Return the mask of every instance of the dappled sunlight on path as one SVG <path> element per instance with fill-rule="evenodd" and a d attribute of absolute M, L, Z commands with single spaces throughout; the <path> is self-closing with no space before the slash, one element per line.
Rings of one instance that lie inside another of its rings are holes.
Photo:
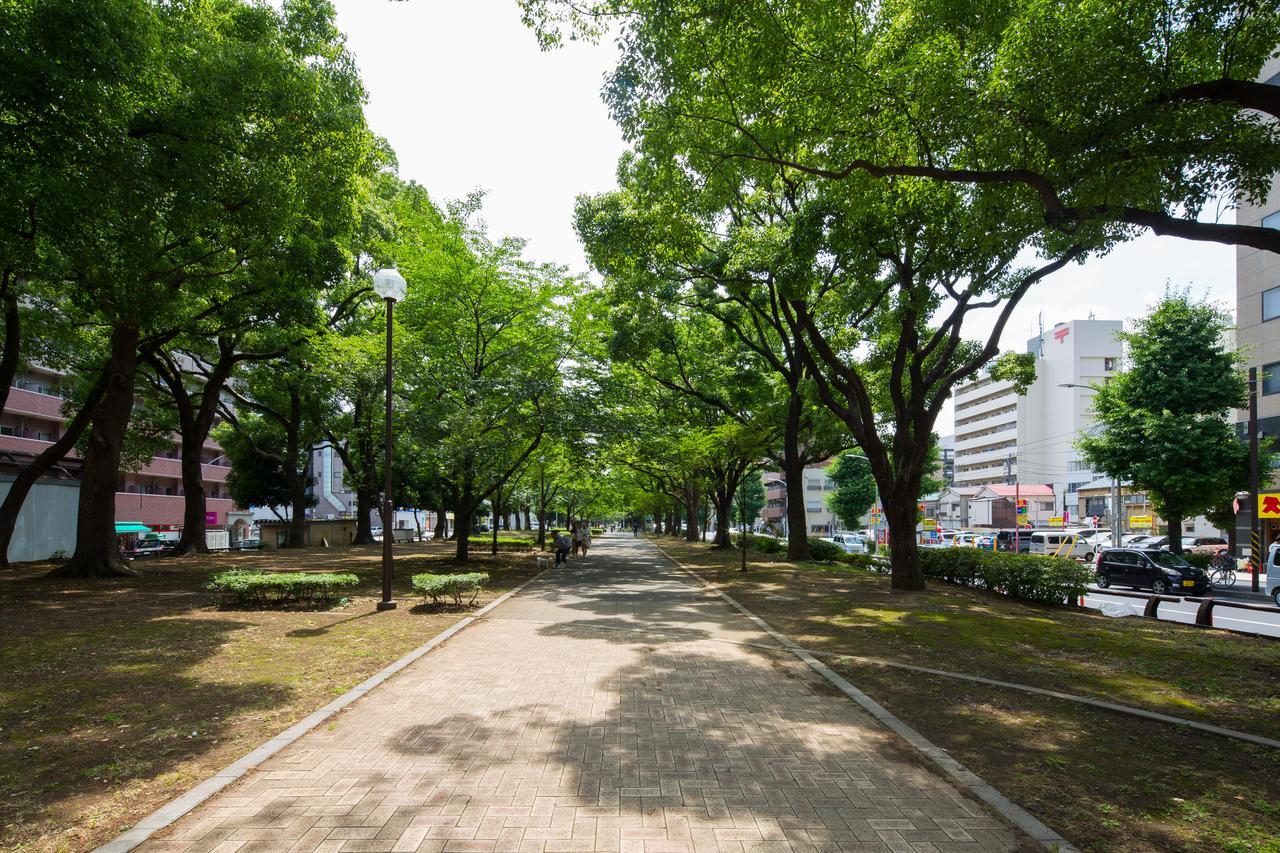
<path fill-rule="evenodd" d="M 1029 848 L 1032 842 L 992 817 L 791 656 L 778 652 L 776 641 L 695 585 L 644 541 L 605 538 L 591 554 L 547 575 L 319 729 L 307 735 L 148 844 L 149 850 L 508 851 L 617 851 L 671 853 L 678 851 L 997 850 Z"/>

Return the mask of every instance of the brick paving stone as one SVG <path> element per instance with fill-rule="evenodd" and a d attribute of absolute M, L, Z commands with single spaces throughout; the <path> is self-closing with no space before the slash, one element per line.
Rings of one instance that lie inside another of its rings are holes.
<path fill-rule="evenodd" d="M 746 619 L 693 583 L 647 544 L 627 537 L 602 537 L 592 554 L 544 577 L 275 756 L 144 845 L 147 851 L 469 853 L 838 853 L 860 850 L 973 852 L 1035 849 L 1034 843 L 961 792 Z"/>

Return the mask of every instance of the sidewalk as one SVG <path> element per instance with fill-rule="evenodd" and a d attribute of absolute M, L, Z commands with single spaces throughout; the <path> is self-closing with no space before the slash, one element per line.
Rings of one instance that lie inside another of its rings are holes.
<path fill-rule="evenodd" d="M 917 755 L 747 620 L 691 584 L 649 544 L 626 537 L 602 537 L 589 556 L 551 573 L 288 748 L 142 846 L 149 851 L 429 851 L 433 853 L 612 851 L 635 853 L 814 851 L 976 851 L 1033 849 L 1036 845 L 942 778 Z"/>

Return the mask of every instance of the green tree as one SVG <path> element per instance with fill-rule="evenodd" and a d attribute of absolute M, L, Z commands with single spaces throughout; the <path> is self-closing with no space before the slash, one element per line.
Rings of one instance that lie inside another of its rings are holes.
<path fill-rule="evenodd" d="M 526 17 L 548 45 L 568 34 L 595 38 L 616 21 L 623 57 L 606 91 L 612 108 L 632 138 L 687 135 L 713 156 L 758 160 L 831 182 L 918 177 L 975 188 L 1003 185 L 1015 189 L 1013 204 L 1032 208 L 1045 225 L 1076 242 L 1119 242 L 1144 231 L 1280 251 L 1280 232 L 1217 220 L 1217 198 L 1264 199 L 1280 163 L 1280 89 L 1255 80 L 1280 41 L 1280 6 L 1231 0 L 1125 0 L 992 4 L 974 0 L 897 0 L 854 3 L 682 0 L 519 0 Z"/>
<path fill-rule="evenodd" d="M 734 495 L 731 508 L 732 523 L 735 525 L 745 523 L 749 529 L 759 517 L 766 501 L 765 491 L 762 477 L 758 471 L 744 477 Z"/>
<path fill-rule="evenodd" d="M 1098 389 L 1092 404 L 1102 431 L 1079 441 L 1080 450 L 1093 468 L 1148 492 L 1156 510 L 1168 523 L 1171 550 L 1180 554 L 1183 519 L 1212 509 L 1237 487 L 1247 450 L 1228 420 L 1232 409 L 1244 406 L 1247 390 L 1234 353 L 1223 344 L 1231 320 L 1220 308 L 1206 302 L 1196 302 L 1184 293 L 1169 293 L 1123 337 L 1128 349 L 1126 370 Z"/>
<path fill-rule="evenodd" d="M 827 498 L 827 505 L 846 528 L 857 528 L 862 518 L 875 503 L 877 496 L 875 481 L 868 461 L 856 451 L 847 451 L 839 456 L 828 470 L 828 475 L 835 484 L 835 488 Z"/>
<path fill-rule="evenodd" d="M 110 41 L 106 21 L 129 35 L 129 61 L 106 66 L 114 76 L 88 84 L 74 75 L 53 75 L 51 82 L 90 89 L 99 84 L 112 90 L 112 108 L 91 122 L 95 134 L 66 154 L 75 167 L 60 174 L 67 196 L 43 208 L 37 268 L 32 270 L 33 298 L 45 298 L 106 338 L 105 389 L 93 412 L 84 454 L 75 552 L 58 573 L 85 576 L 130 572 L 119 557 L 114 527 L 115 492 L 136 395 L 139 369 L 151 355 L 185 334 L 216 336 L 237 309 L 255 299 L 286 301 L 296 287 L 314 291 L 323 282 L 273 275 L 269 262 L 318 246 L 343 243 L 357 183 L 373 148 L 362 114 L 363 89 L 333 23 L 333 9 L 322 0 L 288 0 L 281 9 L 226 0 L 174 5 L 133 0 L 76 8 L 90 20 L 74 29 Z M 43 90 L 49 103 L 84 100 L 82 93 Z M 10 115 L 15 125 L 40 124 L 37 109 Z M 57 205 L 76 205 L 59 216 Z M 25 9 L 45 4 L 16 4 Z"/>

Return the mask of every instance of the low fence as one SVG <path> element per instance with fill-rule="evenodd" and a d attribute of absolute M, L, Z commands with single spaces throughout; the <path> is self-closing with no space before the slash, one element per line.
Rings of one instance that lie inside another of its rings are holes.
<path fill-rule="evenodd" d="M 1091 590 L 1078 598 L 1081 607 L 1091 606 L 1087 601 L 1091 599 L 1098 603 L 1110 598 L 1143 600 L 1141 615 L 1147 618 L 1161 619 L 1161 604 L 1168 604 L 1172 609 L 1165 609 L 1166 621 L 1280 638 L 1280 608 L 1263 604 L 1256 604 L 1230 599 L 1210 597 L 1158 595 L 1110 590 Z M 1228 611 L 1219 614 L 1219 609 Z"/>

